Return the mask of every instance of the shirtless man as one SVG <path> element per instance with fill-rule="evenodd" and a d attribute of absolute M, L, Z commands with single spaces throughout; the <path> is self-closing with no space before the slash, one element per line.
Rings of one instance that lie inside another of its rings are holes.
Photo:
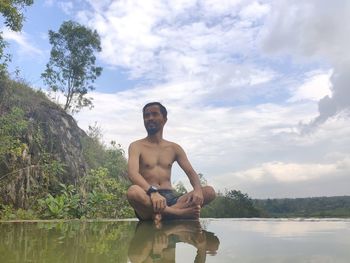
<path fill-rule="evenodd" d="M 167 111 L 165 107 L 157 101 L 144 105 L 143 112 L 144 125 L 147 131 L 147 137 L 136 141 L 130 144 L 129 148 L 128 171 L 129 178 L 133 184 L 128 190 L 127 195 L 128 201 L 134 209 L 137 216 L 140 220 L 153 220 L 158 223 L 162 219 L 198 219 L 200 215 L 200 210 L 202 206 L 207 204 L 213 200 L 216 195 L 214 189 L 209 186 L 201 187 L 199 177 L 192 167 L 183 149 L 177 144 L 163 139 L 163 128 L 167 120 Z M 188 177 L 193 188 L 191 192 L 181 196 L 177 196 L 174 191 L 171 184 L 171 167 L 176 160 Z"/>

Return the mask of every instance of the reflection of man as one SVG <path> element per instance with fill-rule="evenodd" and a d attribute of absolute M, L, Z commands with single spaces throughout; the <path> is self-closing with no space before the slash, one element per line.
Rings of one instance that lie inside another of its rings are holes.
<path fill-rule="evenodd" d="M 163 139 L 163 128 L 167 120 L 167 111 L 165 107 L 158 102 L 153 102 L 145 105 L 143 109 L 143 114 L 144 124 L 148 134 L 146 138 L 131 143 L 129 147 L 128 174 L 133 184 L 129 189 L 127 195 L 129 202 L 134 209 L 138 218 L 142 220 L 148 220 L 153 218 L 156 222 L 164 218 L 174 219 L 172 218 L 198 219 L 200 214 L 200 207 L 212 201 L 215 197 L 215 192 L 213 188 L 209 186 L 201 187 L 199 177 L 192 167 L 183 149 L 177 144 Z M 176 160 L 188 177 L 193 188 L 192 191 L 180 197 L 174 192 L 171 183 L 171 167 Z"/>
<path fill-rule="evenodd" d="M 197 248 L 197 254 L 194 262 L 205 262 L 206 258 L 206 254 L 215 255 L 220 243 L 218 238 L 212 233 L 202 230 L 199 221 L 172 221 L 163 223 L 161 228 L 157 229 L 152 223 L 143 221 L 138 223 L 134 236 L 130 244 L 128 253 L 130 261 L 133 263 L 150 262 L 175 262 L 176 243 L 183 242 L 192 245 Z"/>

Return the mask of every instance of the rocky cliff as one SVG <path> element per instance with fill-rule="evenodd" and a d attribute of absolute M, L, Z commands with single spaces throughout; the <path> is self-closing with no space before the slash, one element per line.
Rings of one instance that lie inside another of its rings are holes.
<path fill-rule="evenodd" d="M 48 188 L 53 187 L 52 181 L 76 185 L 80 178 L 84 176 L 87 170 L 88 166 L 84 158 L 82 141 L 88 137 L 85 132 L 79 128 L 75 120 L 57 105 L 49 100 L 42 92 L 31 89 L 27 85 L 6 79 L 0 79 L 0 117 L 6 117 L 15 108 L 20 109 L 23 113 L 23 118 L 26 124 L 26 128 L 23 134 L 17 136 L 16 141 L 20 143 L 16 150 L 7 150 L 0 157 L 0 197 L 2 202 L 6 204 L 12 204 L 16 207 L 28 208 L 33 202 L 32 197 L 42 193 L 46 193 Z M 1 128 L 0 136 L 4 136 L 6 122 Z"/>

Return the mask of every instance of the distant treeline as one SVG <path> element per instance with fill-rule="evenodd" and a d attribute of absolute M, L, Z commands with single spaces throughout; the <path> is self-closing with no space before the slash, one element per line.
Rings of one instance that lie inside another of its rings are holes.
<path fill-rule="evenodd" d="M 319 197 L 301 198 L 289 199 L 291 198 L 278 199 L 253 200 L 253 205 L 261 212 L 261 216 L 270 217 L 338 217 L 350 217 L 350 196 L 337 196 L 333 197 Z"/>
<path fill-rule="evenodd" d="M 225 195 L 220 192 L 216 200 L 206 207 L 202 209 L 202 217 L 225 218 L 240 218 L 245 217 L 249 218 L 253 217 L 268 218 L 279 218 L 300 217 L 311 218 L 309 217 L 328 218 L 334 217 L 339 218 L 350 218 L 350 196 L 320 197 L 301 198 L 267 199 L 251 199 L 248 195 L 236 190 L 226 191 Z"/>
<path fill-rule="evenodd" d="M 258 208 L 254 206 L 252 199 L 247 195 L 238 190 L 231 190 L 224 193 L 218 193 L 217 198 L 212 202 L 201 210 L 201 217 L 210 218 L 242 218 L 259 217 L 263 214 Z"/>
<path fill-rule="evenodd" d="M 279 218 L 300 217 L 311 218 L 309 217 L 328 218 L 334 217 L 341 218 L 346 218 L 350 217 L 350 196 L 320 197 L 301 198 L 267 199 L 251 199 L 248 195 L 238 190 L 227 190 L 223 193 L 219 193 L 216 199 L 211 203 L 202 209 L 201 217 L 214 218 L 251 218 L 253 217 L 262 218 L 281 217 Z"/>
<path fill-rule="evenodd" d="M 201 217 L 212 218 L 250 218 L 254 217 L 261 218 L 275 218 L 303 217 L 308 218 L 312 217 L 325 218 L 337 217 L 338 218 L 350 218 L 350 196 L 320 197 L 301 198 L 267 199 L 252 199 L 247 194 L 237 190 L 227 190 L 223 193 L 219 193 L 216 199 L 211 203 L 203 208 L 201 212 Z"/>

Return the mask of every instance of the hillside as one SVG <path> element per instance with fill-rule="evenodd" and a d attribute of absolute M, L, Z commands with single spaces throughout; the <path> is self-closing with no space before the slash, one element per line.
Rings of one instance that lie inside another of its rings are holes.
<path fill-rule="evenodd" d="M 34 90 L 26 84 L 1 77 L 0 84 L 0 218 L 2 207 L 12 207 L 16 209 L 38 209 L 38 199 L 58 196 L 62 193 L 72 197 L 79 194 L 79 209 L 82 209 L 83 203 L 89 201 L 89 192 L 93 190 L 97 194 L 99 185 L 109 184 L 101 190 L 101 196 L 91 207 L 98 204 L 103 208 L 102 204 L 106 205 L 107 199 L 116 194 L 116 190 L 125 191 L 125 187 L 120 186 L 119 182 L 126 183 L 122 179 L 126 171 L 126 162 L 122 150 L 114 143 L 108 147 L 100 141 L 101 134 L 93 130 L 89 135 L 79 127 L 73 117 L 65 112 L 60 106 L 49 100 L 43 92 Z M 67 197 L 65 210 L 72 205 Z M 114 185 L 113 192 L 108 192 L 110 183 Z M 59 200 L 52 199 L 53 204 L 57 201 L 60 205 Z M 114 203 L 114 209 L 119 209 Z"/>

